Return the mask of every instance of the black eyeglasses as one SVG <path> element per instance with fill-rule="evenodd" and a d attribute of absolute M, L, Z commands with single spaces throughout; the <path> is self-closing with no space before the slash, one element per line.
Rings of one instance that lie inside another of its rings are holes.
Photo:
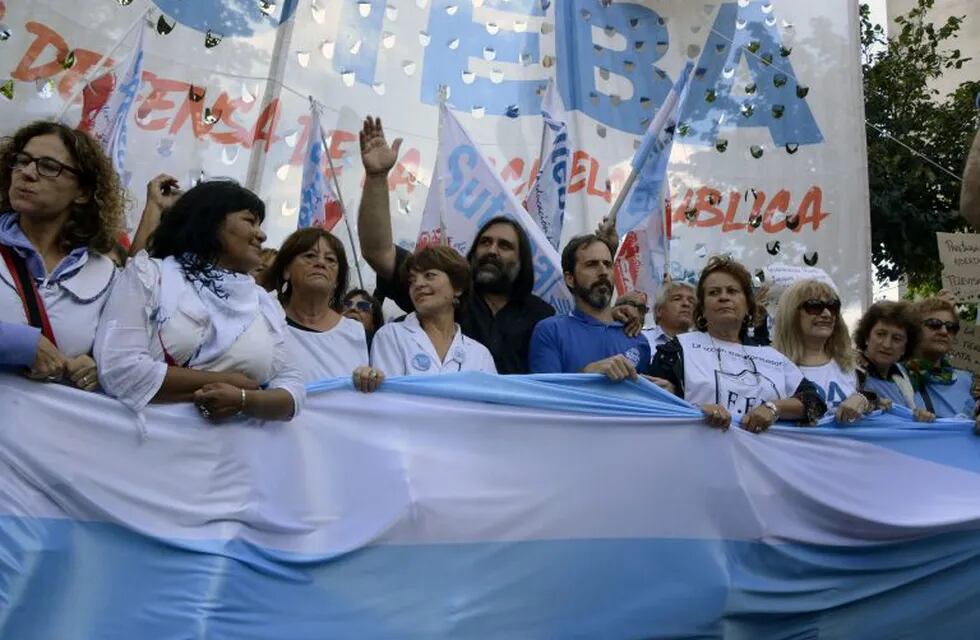
<path fill-rule="evenodd" d="M 841 304 L 840 300 L 836 299 L 828 301 L 817 299 L 809 299 L 800 304 L 800 308 L 810 315 L 818 315 L 822 314 L 824 310 L 829 310 L 832 315 L 837 315 L 841 308 Z"/>
<path fill-rule="evenodd" d="M 56 178 L 60 176 L 63 171 L 67 171 L 77 176 L 81 175 L 78 170 L 50 157 L 43 157 L 37 158 L 25 152 L 17 152 L 8 164 L 11 169 L 23 171 L 27 169 L 31 164 L 35 164 L 37 171 L 40 176 L 51 178 Z"/>
<path fill-rule="evenodd" d="M 359 300 L 355 302 L 354 300 L 347 300 L 343 302 L 344 309 L 350 309 L 354 308 L 361 312 L 365 312 L 366 313 L 372 311 L 372 303 L 368 301 L 364 300 Z"/>
<path fill-rule="evenodd" d="M 938 330 L 945 326 L 945 327 L 949 334 L 955 335 L 960 331 L 960 323 L 956 321 L 943 321 L 936 318 L 929 318 L 924 320 L 922 324 L 932 330 Z"/>

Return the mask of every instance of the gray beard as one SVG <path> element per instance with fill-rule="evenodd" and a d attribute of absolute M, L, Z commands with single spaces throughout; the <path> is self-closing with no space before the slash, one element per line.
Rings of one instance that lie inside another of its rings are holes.
<path fill-rule="evenodd" d="M 608 307 L 612 298 L 612 283 L 601 283 L 608 284 L 608 288 L 599 287 L 600 283 L 595 283 L 592 287 L 588 288 L 582 287 L 576 283 L 573 291 L 574 295 L 582 299 L 595 309 L 602 310 Z"/>
<path fill-rule="evenodd" d="M 505 267 L 501 269 L 492 264 L 483 264 L 485 265 L 475 267 L 473 281 L 476 288 L 484 292 L 504 294 L 510 292 L 519 270 L 519 265 L 514 265 L 509 269 Z"/>

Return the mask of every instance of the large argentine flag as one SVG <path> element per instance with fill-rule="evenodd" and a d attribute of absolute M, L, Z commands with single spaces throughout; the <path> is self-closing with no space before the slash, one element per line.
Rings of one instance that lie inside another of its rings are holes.
<path fill-rule="evenodd" d="M 533 293 L 552 305 L 558 313 L 569 313 L 573 307 L 572 297 L 564 283 L 559 256 L 547 237 L 507 186 L 503 184 L 496 172 L 446 105 L 441 103 L 439 113 L 439 145 L 433 176 L 424 209 L 417 246 L 422 247 L 444 241 L 465 256 L 471 248 L 477 232 L 490 219 L 501 216 L 509 218 L 521 225 L 531 244 L 535 274 Z"/>
<path fill-rule="evenodd" d="M 204 423 L 188 404 L 148 408 L 143 438 L 132 413 L 106 397 L 2 374 L 0 392 L 0 637 L 20 640 L 173 638 L 255 640 L 438 638 L 974 638 L 980 626 L 980 442 L 967 422 L 912 423 L 906 415 L 882 415 L 845 429 L 780 426 L 763 435 L 703 426 L 699 412 L 644 382 L 615 385 L 595 376 L 494 377 L 478 374 L 392 379 L 370 398 L 352 391 L 347 380 L 312 385 L 308 405 L 296 420 L 283 424 L 236 421 L 217 426 Z"/>

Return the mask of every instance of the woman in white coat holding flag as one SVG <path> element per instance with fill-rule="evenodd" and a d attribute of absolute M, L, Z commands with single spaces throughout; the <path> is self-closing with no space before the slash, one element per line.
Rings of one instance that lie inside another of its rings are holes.
<path fill-rule="evenodd" d="M 402 266 L 415 312 L 411 313 L 401 322 L 390 323 L 382 327 L 374 337 L 371 350 L 371 365 L 389 377 L 409 375 L 435 375 L 465 371 L 497 372 L 492 356 L 485 346 L 463 334 L 455 320 L 455 311 L 461 298 L 467 291 L 471 282 L 468 263 L 453 249 L 444 245 L 423 249 L 409 256 Z"/>

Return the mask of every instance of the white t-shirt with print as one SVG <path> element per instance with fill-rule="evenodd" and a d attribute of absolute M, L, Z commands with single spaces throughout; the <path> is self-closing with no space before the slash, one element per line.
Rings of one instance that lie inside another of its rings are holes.
<path fill-rule="evenodd" d="M 689 332 L 676 336 L 683 348 L 685 399 L 695 405 L 718 404 L 724 407 L 736 418 L 748 414 L 752 409 L 766 401 L 778 400 L 792 396 L 804 377 L 799 368 L 782 354 L 771 347 L 750 346 L 714 339 L 705 332 Z"/>
<path fill-rule="evenodd" d="M 818 392 L 827 405 L 828 409 L 833 409 L 837 407 L 851 395 L 855 393 L 858 385 L 856 372 L 845 373 L 835 361 L 831 360 L 828 364 L 817 366 L 800 366 L 803 375 L 817 387 Z"/>

